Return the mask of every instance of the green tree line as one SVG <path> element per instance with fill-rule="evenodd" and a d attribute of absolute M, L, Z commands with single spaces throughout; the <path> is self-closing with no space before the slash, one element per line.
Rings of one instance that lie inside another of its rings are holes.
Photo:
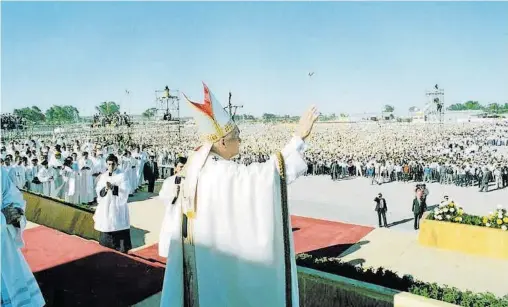
<path fill-rule="evenodd" d="M 492 103 L 485 105 L 483 105 L 477 101 L 468 101 L 464 103 L 459 103 L 450 105 L 447 109 L 453 111 L 477 110 L 479 110 L 491 113 L 507 113 L 508 111 L 508 103 L 502 104 L 496 103 Z"/>
<path fill-rule="evenodd" d="M 54 105 L 48 109 L 44 113 L 38 106 L 26 107 L 18 109 L 14 109 L 13 114 L 25 119 L 29 122 L 35 124 L 47 123 L 54 124 L 76 123 L 80 120 L 79 110 L 75 107 L 70 105 Z M 96 108 L 97 112 L 103 116 L 107 116 L 120 113 L 120 106 L 116 103 L 112 101 L 106 101 L 99 104 Z"/>

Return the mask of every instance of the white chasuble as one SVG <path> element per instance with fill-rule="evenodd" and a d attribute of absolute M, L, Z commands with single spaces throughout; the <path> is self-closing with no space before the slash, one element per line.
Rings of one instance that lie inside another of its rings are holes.
<path fill-rule="evenodd" d="M 185 171 L 185 182 L 179 200 L 183 199 L 184 204 L 180 207 L 176 206 L 171 219 L 171 235 L 161 302 L 161 306 L 184 306 L 185 291 L 183 282 L 182 227 L 182 207 L 186 210 L 185 199 L 195 200 L 195 218 L 191 219 L 192 227 L 189 234 L 193 240 L 198 303 L 190 306 L 208 307 L 223 306 L 299 306 L 297 275 L 295 258 L 289 213 L 283 207 L 282 200 L 288 195 L 281 195 L 281 182 L 278 159 L 274 156 L 266 163 L 254 163 L 248 166 L 237 164 L 231 161 L 217 160 L 207 154 L 211 144 L 206 144 L 190 158 Z M 295 136 L 282 152 L 285 169 L 285 182 L 288 184 L 307 171 L 307 165 L 303 158 L 304 142 Z M 193 185 L 196 192 L 193 198 Z"/>
<path fill-rule="evenodd" d="M 128 229 L 130 228 L 130 223 L 128 205 L 127 205 L 130 188 L 128 180 L 125 176 L 125 173 L 117 169 L 111 176 L 108 172 L 103 173 L 100 177 L 96 188 L 96 192 L 98 196 L 97 200 L 98 204 L 93 218 L 95 222 L 94 227 L 97 230 L 101 232 L 110 232 Z M 113 190 L 109 190 L 104 197 L 99 194 L 101 190 L 106 187 L 108 181 L 114 186 L 118 186 L 118 195 L 113 195 Z"/>
<path fill-rule="evenodd" d="M 1 226 L 1 293 L 1 302 L 0 306 L 4 307 L 19 306 L 31 306 L 35 307 L 44 306 L 45 302 L 32 272 L 20 250 L 24 245 L 22 234 L 26 224 L 26 219 L 24 215 L 20 222 L 20 228 L 15 227 L 7 224 L 4 214 L 0 212 Z M 12 204 L 15 207 L 25 210 L 25 203 L 21 193 L 11 181 L 6 172 L 2 170 L 2 209 Z"/>

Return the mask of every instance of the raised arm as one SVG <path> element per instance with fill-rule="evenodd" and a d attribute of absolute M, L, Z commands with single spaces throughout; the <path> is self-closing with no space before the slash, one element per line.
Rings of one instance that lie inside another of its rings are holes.
<path fill-rule="evenodd" d="M 311 133 L 314 125 L 319 115 L 319 113 L 313 105 L 300 117 L 299 125 L 295 135 L 292 139 L 281 152 L 284 159 L 286 174 L 286 181 L 288 185 L 307 171 L 307 164 L 303 155 L 306 148 L 305 141 Z M 278 163 L 277 159 L 274 159 L 275 163 Z"/>

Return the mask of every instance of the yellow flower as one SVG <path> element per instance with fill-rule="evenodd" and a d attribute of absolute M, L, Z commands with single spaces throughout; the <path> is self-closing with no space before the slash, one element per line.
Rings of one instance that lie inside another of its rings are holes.
<path fill-rule="evenodd" d="M 498 220 L 496 221 L 498 225 L 500 225 L 504 222 L 500 219 L 496 219 Z"/>
<path fill-rule="evenodd" d="M 449 205 L 450 207 L 454 207 L 455 205 L 452 201 Z"/>
<path fill-rule="evenodd" d="M 508 217 L 504 217 L 503 220 L 504 223 L 508 223 Z"/>
<path fill-rule="evenodd" d="M 487 217 L 483 217 L 483 222 L 485 225 L 488 221 L 488 218 Z"/>
<path fill-rule="evenodd" d="M 463 214 L 463 209 L 461 208 L 458 210 L 458 214 L 461 215 Z"/>

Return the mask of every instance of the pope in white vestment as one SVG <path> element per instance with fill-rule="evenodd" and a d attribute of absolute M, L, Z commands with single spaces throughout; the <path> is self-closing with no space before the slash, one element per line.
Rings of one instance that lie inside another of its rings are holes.
<path fill-rule="evenodd" d="M 312 109 L 301 119 L 299 136 L 295 136 L 283 150 L 275 155 L 266 163 L 254 163 L 248 166 L 240 165 L 228 160 L 237 154 L 240 142 L 239 129 L 204 84 L 205 99 L 203 104 L 190 102 L 196 112 L 195 118 L 206 140 L 205 144 L 191 156 L 182 173 L 184 182 L 173 212 L 173 216 L 161 306 L 213 307 L 218 306 L 299 306 L 297 274 L 290 219 L 287 203 L 287 184 L 306 172 L 307 165 L 302 155 L 305 147 L 304 140 L 309 134 L 317 115 L 316 109 Z"/>
<path fill-rule="evenodd" d="M 19 249 L 24 246 L 22 234 L 26 224 L 26 219 L 24 215 L 25 203 L 21 193 L 12 182 L 6 172 L 2 169 L 2 213 L 0 214 L 1 222 L 1 307 L 27 306 L 36 307 L 45 305 L 42 294 L 31 270 Z M 19 218 L 13 218 L 12 211 L 17 213 Z"/>

